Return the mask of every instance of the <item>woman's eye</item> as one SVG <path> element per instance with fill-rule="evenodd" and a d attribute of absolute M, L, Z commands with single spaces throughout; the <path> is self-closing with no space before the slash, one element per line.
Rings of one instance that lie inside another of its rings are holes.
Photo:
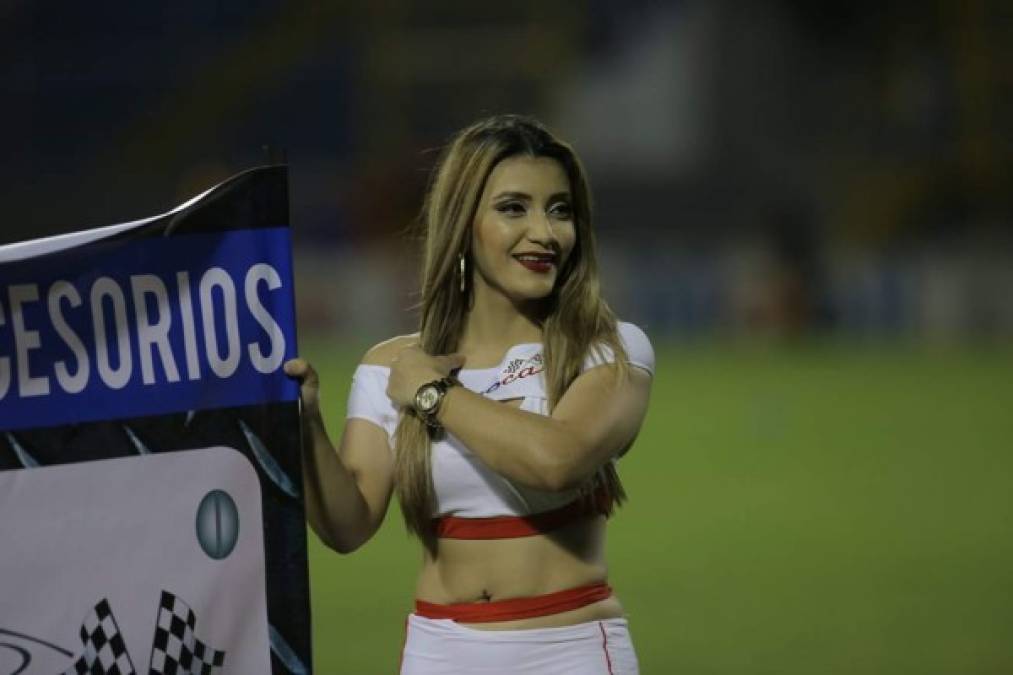
<path fill-rule="evenodd" d="M 568 219 L 572 218 L 572 209 L 570 205 L 565 203 L 559 203 L 552 206 L 549 211 L 550 215 L 560 219 L 568 220 Z"/>
<path fill-rule="evenodd" d="M 523 215 L 525 211 L 524 206 L 518 202 L 507 202 L 496 205 L 496 210 L 501 213 L 512 216 Z"/>

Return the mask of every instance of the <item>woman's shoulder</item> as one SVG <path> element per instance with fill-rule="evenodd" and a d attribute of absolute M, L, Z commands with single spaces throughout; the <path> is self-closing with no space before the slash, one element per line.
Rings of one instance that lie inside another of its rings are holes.
<path fill-rule="evenodd" d="M 621 341 L 627 352 L 628 359 L 630 363 L 647 371 L 653 375 L 655 368 L 655 355 L 652 343 L 646 332 L 639 326 L 629 322 L 617 321 L 617 330 Z"/>
<path fill-rule="evenodd" d="M 646 356 L 647 354 L 651 354 L 653 359 L 653 347 L 650 339 L 644 329 L 637 325 L 629 322 L 617 321 L 617 331 L 620 338 L 627 350 L 633 353 Z"/>
<path fill-rule="evenodd" d="M 389 368 L 394 359 L 400 351 L 418 341 L 419 337 L 418 332 L 413 334 L 396 336 L 375 345 L 366 351 L 360 362 L 361 365 L 381 366 Z"/>
<path fill-rule="evenodd" d="M 367 350 L 352 376 L 351 390 L 348 399 L 346 417 L 366 419 L 381 427 L 392 437 L 397 424 L 398 410 L 386 393 L 390 373 L 389 369 L 393 360 L 400 350 L 417 340 L 417 334 L 395 337 L 380 343 Z"/>
<path fill-rule="evenodd" d="M 638 340 L 649 340 L 646 333 L 643 328 L 633 323 L 620 320 L 616 320 L 616 324 L 618 333 L 621 339 L 625 341 Z"/>
<path fill-rule="evenodd" d="M 653 375 L 655 368 L 655 356 L 652 344 L 645 331 L 637 325 L 629 322 L 617 321 L 616 326 L 618 337 L 627 354 L 627 361 L 633 365 L 641 368 Z M 607 345 L 597 344 L 592 347 L 583 364 L 582 371 L 616 360 L 612 351 Z"/>

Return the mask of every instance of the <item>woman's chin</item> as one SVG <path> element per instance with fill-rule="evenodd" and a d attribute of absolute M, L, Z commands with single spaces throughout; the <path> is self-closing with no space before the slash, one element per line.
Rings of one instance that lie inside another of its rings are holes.
<path fill-rule="evenodd" d="M 517 296 L 532 300 L 544 299 L 553 293 L 555 278 L 554 277 L 534 280 L 530 280 L 526 283 L 516 285 L 514 291 Z"/>
<path fill-rule="evenodd" d="M 511 294 L 511 300 L 515 306 L 522 307 L 542 307 L 548 302 L 552 293 L 551 289 L 543 291 L 529 291 L 522 293 Z"/>
<path fill-rule="evenodd" d="M 554 280 L 540 280 L 517 283 L 496 285 L 490 285 L 489 290 L 508 299 L 514 305 L 519 307 L 534 304 L 539 304 L 552 296 L 554 289 Z"/>

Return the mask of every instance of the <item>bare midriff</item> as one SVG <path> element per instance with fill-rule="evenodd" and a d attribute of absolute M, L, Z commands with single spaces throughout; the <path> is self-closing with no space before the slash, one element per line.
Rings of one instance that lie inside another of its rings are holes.
<path fill-rule="evenodd" d="M 607 581 L 607 568 L 604 555 L 606 521 L 603 516 L 593 516 L 544 534 L 510 539 L 476 540 L 439 539 L 436 560 L 426 551 L 416 587 L 416 599 L 441 604 L 488 602 L 541 595 Z M 623 609 L 615 595 L 576 609 L 543 616 L 505 621 L 459 624 L 474 629 L 502 630 L 564 626 L 589 621 L 623 616 Z"/>

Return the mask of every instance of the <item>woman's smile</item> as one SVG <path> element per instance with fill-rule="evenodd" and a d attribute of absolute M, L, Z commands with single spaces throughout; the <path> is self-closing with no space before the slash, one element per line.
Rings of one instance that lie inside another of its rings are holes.
<path fill-rule="evenodd" d="M 527 269 L 540 274 L 545 274 L 551 272 L 555 268 L 556 258 L 555 254 L 549 253 L 532 253 L 528 254 L 520 254 L 513 256 L 517 261 Z"/>

